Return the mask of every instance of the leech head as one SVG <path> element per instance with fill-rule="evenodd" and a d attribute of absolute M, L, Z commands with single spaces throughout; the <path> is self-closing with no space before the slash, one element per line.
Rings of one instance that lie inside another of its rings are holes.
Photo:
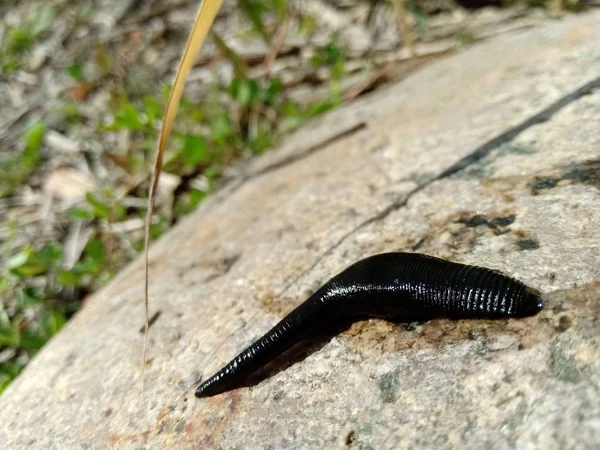
<path fill-rule="evenodd" d="M 198 387 L 195 393 L 196 398 L 202 398 L 209 397 L 210 395 L 208 388 L 208 386 L 200 385 L 202 386 Z"/>
<path fill-rule="evenodd" d="M 223 377 L 223 373 L 218 373 L 218 374 L 204 381 L 196 390 L 195 395 L 198 398 L 204 398 L 213 396 L 218 394 L 222 392 L 223 388 L 218 384 L 219 380 Z"/>

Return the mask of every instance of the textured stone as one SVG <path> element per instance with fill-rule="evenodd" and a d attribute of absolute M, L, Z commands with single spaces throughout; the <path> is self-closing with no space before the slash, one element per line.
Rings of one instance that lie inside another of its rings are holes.
<path fill-rule="evenodd" d="M 90 298 L 75 319 L 42 351 L 0 399 L 0 448 L 345 448 L 592 448 L 600 442 L 600 133 L 597 126 L 600 115 L 600 12 L 593 12 L 484 43 L 428 67 L 401 82 L 327 116 L 291 137 L 280 151 L 265 155 L 240 168 L 230 184 L 212 197 L 153 247 L 151 254 L 151 306 L 162 313 L 151 329 L 145 403 L 142 398 L 141 366 L 143 303 L 143 265 L 137 260 L 104 289 Z M 538 316 L 522 320 L 457 322 L 442 320 L 404 326 L 378 321 L 360 322 L 332 340 L 311 347 L 305 358 L 249 387 L 199 401 L 192 396 L 196 381 L 213 373 L 335 273 L 367 254 L 393 250 L 417 251 L 502 270 L 545 292 L 547 307 Z"/>

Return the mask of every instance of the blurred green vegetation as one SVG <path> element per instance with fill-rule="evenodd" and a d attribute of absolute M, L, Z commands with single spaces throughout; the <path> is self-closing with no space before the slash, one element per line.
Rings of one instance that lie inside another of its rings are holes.
<path fill-rule="evenodd" d="M 182 178 L 171 208 L 152 225 L 152 238 L 157 238 L 182 216 L 195 208 L 215 186 L 225 167 L 241 157 L 261 153 L 277 144 L 283 136 L 301 125 L 307 120 L 334 108 L 341 102 L 339 84 L 344 72 L 344 51 L 332 42 L 314 55 L 313 66 L 329 68 L 332 85 L 324 98 L 309 104 L 301 104 L 289 98 L 282 80 L 270 75 L 251 79 L 242 60 L 216 33 L 213 38 L 222 54 L 235 68 L 235 76 L 228 85 L 212 84 L 205 102 L 197 105 L 183 99 L 163 170 Z M 117 193 L 121 186 L 107 186 L 87 195 L 85 202 L 70 209 L 64 219 L 69 224 L 80 222 L 93 228 L 94 232 L 77 261 L 65 268 L 63 243 L 58 241 L 13 246 L 0 271 L 0 392 L 17 376 L 31 358 L 66 322 L 80 306 L 82 298 L 105 284 L 134 254 L 122 251 L 110 231 L 110 224 L 127 219 L 145 217 L 145 207 L 129 208 L 122 204 L 122 196 Z M 121 87 L 112 90 L 113 121 L 99 128 L 98 133 L 118 133 L 126 129 L 132 135 L 135 146 L 124 159 L 106 152 L 104 156 L 115 161 L 127 173 L 144 177 L 152 160 L 161 119 L 169 90 L 167 85 L 162 93 L 131 93 Z M 30 177 L 44 160 L 43 145 L 47 125 L 41 119 L 30 126 L 22 139 L 20 151 L 0 161 L 0 199 L 9 199 L 22 186 L 26 185 Z M 23 27 L 9 27 L 0 47 L 0 77 L 17 71 L 34 44 L 52 25 L 57 12 L 53 6 L 46 6 Z M 238 0 L 238 5 L 257 34 L 271 47 L 277 29 L 266 24 L 285 21 L 288 13 L 286 0 Z M 65 70 L 72 79 L 86 86 L 86 61 L 73 61 Z M 71 126 L 83 121 L 76 103 L 65 101 L 60 112 Z M 98 47 L 95 54 L 96 63 L 107 75 L 115 67 L 110 52 Z M 146 184 L 133 188 L 132 195 L 145 199 Z M 142 251 L 142 238 L 128 239 L 132 249 Z M 207 182 L 201 188 L 185 182 L 200 176 Z M 311 21 L 306 17 L 302 22 L 309 28 Z M 0 242 L 0 254 L 7 247 Z M 18 220 L 9 225 L 18 229 Z"/>
<path fill-rule="evenodd" d="M 23 55 L 27 53 L 32 47 L 35 42 L 42 37 L 44 33 L 51 28 L 54 23 L 58 9 L 50 5 L 46 5 L 34 15 L 27 20 L 27 25 L 18 27 L 8 27 L 5 31 L 5 35 L 0 44 L 0 74 L 7 72 L 13 72 L 17 70 L 21 64 Z"/>

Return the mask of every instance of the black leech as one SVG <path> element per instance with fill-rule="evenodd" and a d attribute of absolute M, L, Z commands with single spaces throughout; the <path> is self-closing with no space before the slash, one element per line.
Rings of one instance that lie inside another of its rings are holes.
<path fill-rule="evenodd" d="M 409 253 L 386 253 L 369 257 L 359 261 L 331 279 L 315 293 L 284 318 L 268 332 L 236 357 L 215 375 L 201 384 L 196 391 L 196 397 L 207 397 L 218 394 L 237 386 L 247 377 L 270 362 L 297 343 L 321 332 L 333 329 L 341 323 L 367 318 L 381 318 L 407 322 L 445 317 L 450 319 L 524 317 L 536 314 L 543 308 L 543 302 L 537 293 L 519 281 L 489 269 L 456 263 L 421 254 Z"/>

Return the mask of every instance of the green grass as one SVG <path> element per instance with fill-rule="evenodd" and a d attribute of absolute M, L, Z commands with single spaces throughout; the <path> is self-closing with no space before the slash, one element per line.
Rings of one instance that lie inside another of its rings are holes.
<path fill-rule="evenodd" d="M 0 44 L 0 77 L 4 74 L 13 72 L 19 69 L 23 57 L 53 24 L 57 14 L 57 9 L 50 5 L 46 5 L 29 18 L 26 25 L 18 27 L 8 27 L 5 31 L 6 35 Z"/>
<path fill-rule="evenodd" d="M 0 162 L 0 198 L 4 198 L 12 195 L 16 188 L 25 183 L 30 175 L 41 160 L 41 148 L 46 130 L 46 125 L 40 121 L 31 126 L 24 138 L 23 150 L 15 155 L 9 155 L 4 161 Z"/>

